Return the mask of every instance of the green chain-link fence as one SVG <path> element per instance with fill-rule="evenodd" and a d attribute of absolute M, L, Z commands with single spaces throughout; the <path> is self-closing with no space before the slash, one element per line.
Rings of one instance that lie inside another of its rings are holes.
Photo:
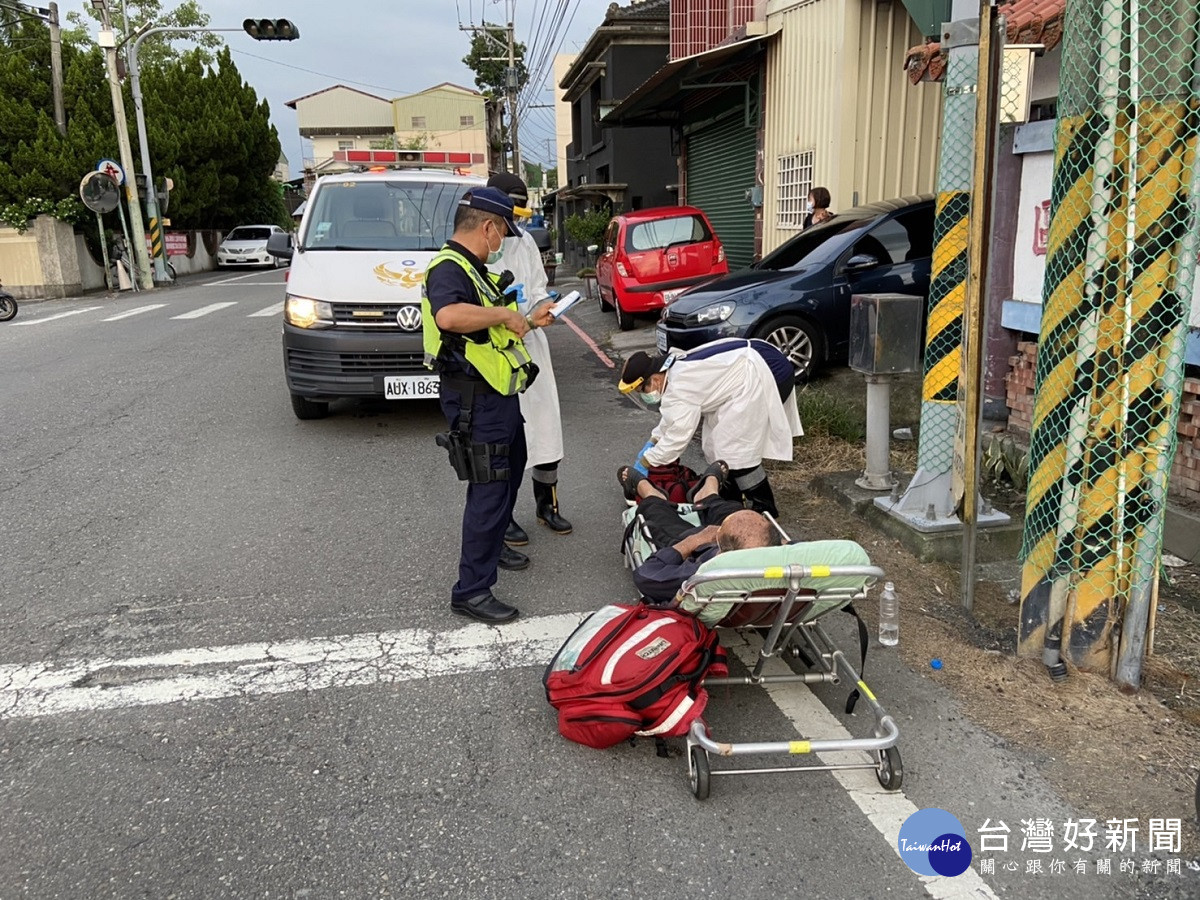
<path fill-rule="evenodd" d="M 1160 555 L 1165 495 L 1173 455 L 1183 373 L 1183 347 L 1197 256 L 1197 135 L 1200 130 L 1200 35 L 1196 0 L 1069 0 L 1066 11 L 1047 252 L 1023 552 L 1021 650 L 1056 665 L 1060 653 L 1079 666 L 1117 674 L 1118 680 L 1137 685 L 1152 589 Z"/>

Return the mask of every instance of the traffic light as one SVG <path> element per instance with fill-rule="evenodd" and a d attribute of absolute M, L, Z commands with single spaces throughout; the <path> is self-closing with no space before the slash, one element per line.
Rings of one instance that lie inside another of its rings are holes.
<path fill-rule="evenodd" d="M 256 40 L 283 40 L 290 41 L 300 38 L 299 29 L 289 19 L 254 19 L 248 18 L 244 20 L 243 27 L 247 34 Z"/>

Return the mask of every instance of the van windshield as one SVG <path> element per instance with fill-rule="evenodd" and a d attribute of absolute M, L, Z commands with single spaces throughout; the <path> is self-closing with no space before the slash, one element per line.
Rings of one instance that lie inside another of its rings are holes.
<path fill-rule="evenodd" d="M 308 214 L 302 246 L 306 250 L 420 250 L 437 251 L 453 233 L 453 220 L 458 201 L 470 186 L 463 184 L 437 182 L 368 180 L 364 181 L 329 181 L 319 187 Z"/>

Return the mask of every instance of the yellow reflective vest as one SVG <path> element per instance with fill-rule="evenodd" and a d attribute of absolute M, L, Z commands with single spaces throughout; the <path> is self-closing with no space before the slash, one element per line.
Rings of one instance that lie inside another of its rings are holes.
<path fill-rule="evenodd" d="M 520 338 L 505 326 L 499 325 L 487 328 L 487 342 L 479 343 L 463 335 L 463 354 L 466 360 L 490 386 L 502 395 L 511 396 L 524 390 L 530 379 L 531 357 Z M 474 265 L 459 252 L 444 246 L 427 267 L 425 284 L 422 290 L 422 316 L 424 359 L 426 367 L 433 369 L 443 350 L 444 335 L 437 326 L 427 293 L 428 275 L 439 264 L 452 262 L 460 266 L 467 274 L 476 290 L 481 307 L 506 307 L 516 311 L 518 306 L 514 298 L 510 303 L 498 288 L 499 276 L 489 273 L 485 280 Z"/>

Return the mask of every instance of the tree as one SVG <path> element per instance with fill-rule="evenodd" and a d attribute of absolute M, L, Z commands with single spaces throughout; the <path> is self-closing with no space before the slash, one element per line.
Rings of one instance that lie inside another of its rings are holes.
<path fill-rule="evenodd" d="M 203 52 L 194 50 L 142 72 L 148 137 L 156 175 L 175 179 L 170 211 L 176 227 L 223 228 L 247 222 L 288 224 L 287 213 L 271 176 L 280 154 L 279 138 L 269 119 L 269 108 L 241 78 L 227 48 L 215 55 L 215 66 L 205 66 Z M 68 220 L 79 220 L 85 212 L 78 200 L 78 182 L 101 158 L 118 156 L 111 98 L 101 51 L 93 46 L 63 42 L 64 92 L 68 134 L 60 135 L 54 125 L 50 78 L 48 28 L 37 19 L 0 18 L 0 208 L 7 222 L 44 210 Z M 127 87 L 126 108 L 134 109 Z"/>
<path fill-rule="evenodd" d="M 469 53 L 461 61 L 475 73 L 475 84 L 486 97 L 496 99 L 507 96 L 507 28 L 501 25 L 489 24 L 485 22 L 482 27 L 487 33 L 473 32 Z M 528 72 L 524 62 L 525 44 L 514 43 L 517 74 L 517 91 L 524 86 L 528 78 Z"/>
<path fill-rule="evenodd" d="M 594 206 L 588 211 L 581 213 L 575 213 L 566 218 L 563 224 L 568 236 L 577 243 L 585 248 L 599 243 L 614 213 L 608 206 Z"/>
<path fill-rule="evenodd" d="M 253 88 L 243 81 L 227 47 L 217 53 L 215 67 L 204 67 L 199 52 L 188 53 L 180 63 L 149 74 L 143 79 L 148 136 L 154 154 L 156 174 L 171 176 L 175 182 L 170 214 L 173 221 L 191 228 L 225 228 L 250 222 L 286 225 L 289 218 L 272 175 L 281 153 L 277 131 L 270 123 L 269 104 L 258 98 Z"/>
<path fill-rule="evenodd" d="M 108 0 L 110 24 L 119 35 L 126 26 L 130 35 L 144 23 L 150 22 L 156 27 L 205 27 L 209 25 L 209 17 L 199 6 L 196 0 L 186 0 L 173 10 L 163 13 L 161 0 Z M 178 60 L 185 51 L 174 46 L 173 41 L 185 41 L 198 46 L 202 63 L 211 64 L 214 58 L 213 52 L 224 43 L 218 34 L 200 33 L 188 35 L 159 34 L 149 37 L 138 47 L 139 74 L 147 69 L 160 68 L 170 62 Z M 85 9 L 86 17 L 78 11 L 69 12 L 66 17 L 71 27 L 63 29 L 63 40 L 85 47 L 94 46 L 97 25 L 102 22 L 102 14 L 89 5 Z"/>

